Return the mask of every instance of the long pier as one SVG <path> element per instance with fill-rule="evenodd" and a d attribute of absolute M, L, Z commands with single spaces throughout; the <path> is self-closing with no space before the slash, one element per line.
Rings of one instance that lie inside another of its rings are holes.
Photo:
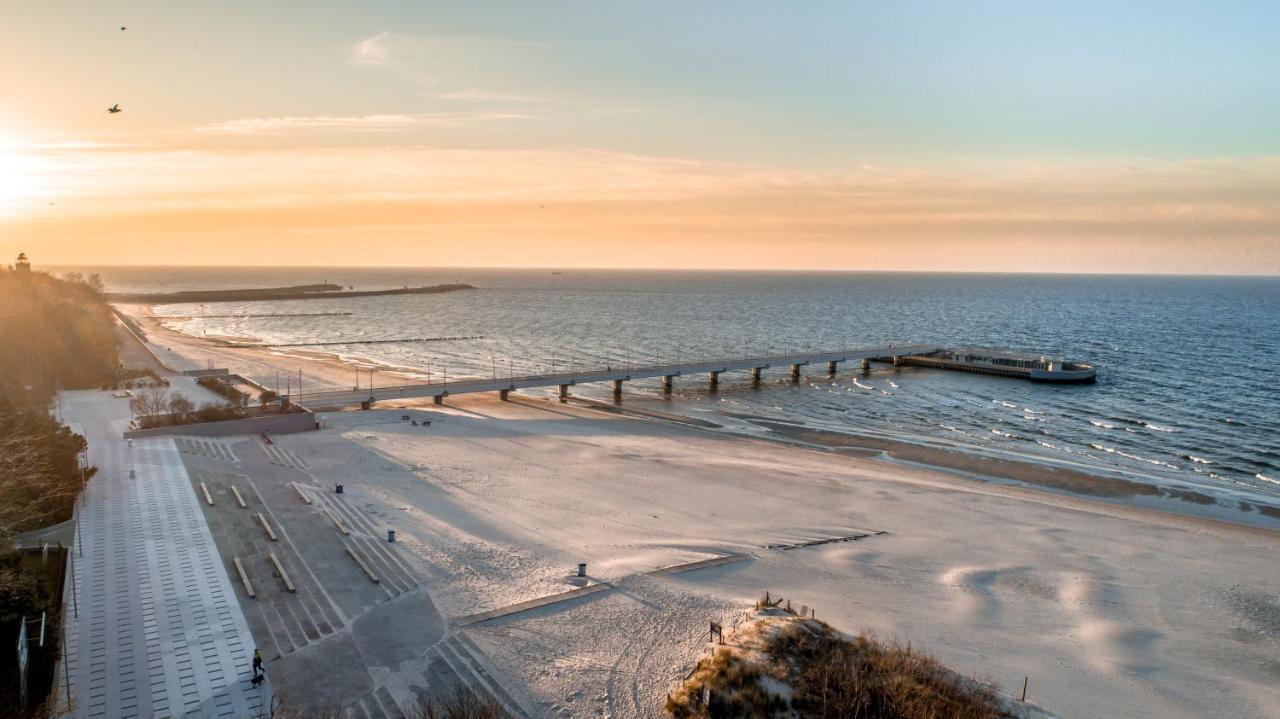
<path fill-rule="evenodd" d="M 624 383 L 633 380 L 660 378 L 664 392 L 670 393 L 677 378 L 703 375 L 713 391 L 718 387 L 720 375 L 727 372 L 749 371 L 753 382 L 760 383 L 763 372 L 771 368 L 788 368 L 793 381 L 798 381 L 803 367 L 813 365 L 822 367 L 833 375 L 841 363 L 856 362 L 865 370 L 872 361 L 928 354 L 939 350 L 939 346 L 910 344 L 854 349 L 727 359 L 711 359 L 680 363 L 593 368 L 557 373 L 445 381 L 419 384 L 392 385 L 367 389 L 307 392 L 295 398 L 296 402 L 314 410 L 326 407 L 350 406 L 394 399 L 432 397 L 436 404 L 443 404 L 446 397 L 459 394 L 497 392 L 504 401 L 511 391 L 533 388 L 556 387 L 561 401 L 567 400 L 573 387 L 579 384 L 611 382 L 615 397 L 621 396 Z"/>

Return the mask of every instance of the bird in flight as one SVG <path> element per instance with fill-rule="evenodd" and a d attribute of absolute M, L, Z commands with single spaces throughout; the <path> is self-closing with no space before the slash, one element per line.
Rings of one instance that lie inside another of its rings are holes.
<path fill-rule="evenodd" d="M 108 113 L 114 114 L 123 112 L 118 103 L 107 109 Z"/>
<path fill-rule="evenodd" d="M 121 26 L 120 29 L 122 31 L 126 31 L 127 29 L 127 27 L 125 26 Z"/>

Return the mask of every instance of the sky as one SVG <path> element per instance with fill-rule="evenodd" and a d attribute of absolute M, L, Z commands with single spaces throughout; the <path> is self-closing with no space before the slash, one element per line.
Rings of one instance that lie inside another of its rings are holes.
<path fill-rule="evenodd" d="M 1268 2 L 669 2 L 430 2 L 425 0 L 152 2 L 103 1 L 23 3 L 0 0 L 11 7 L 0 26 L 0 253 L 27 252 L 36 264 L 129 264 L 463 266 L 1280 274 L 1280 3 Z"/>

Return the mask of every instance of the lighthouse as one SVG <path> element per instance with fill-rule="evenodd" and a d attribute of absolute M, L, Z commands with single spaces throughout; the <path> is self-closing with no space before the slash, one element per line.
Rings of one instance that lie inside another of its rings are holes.
<path fill-rule="evenodd" d="M 14 271 L 21 273 L 29 273 L 31 268 L 29 259 L 25 253 L 19 253 L 14 266 Z"/>

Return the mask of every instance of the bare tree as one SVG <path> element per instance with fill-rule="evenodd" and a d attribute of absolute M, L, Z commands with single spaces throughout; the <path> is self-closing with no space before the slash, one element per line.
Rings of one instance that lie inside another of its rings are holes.
<path fill-rule="evenodd" d="M 188 398 L 180 392 L 174 391 L 169 396 L 167 405 L 168 411 L 180 421 L 186 421 L 195 408 L 194 403 Z"/>
<path fill-rule="evenodd" d="M 168 391 L 164 386 L 150 386 L 136 391 L 132 403 L 134 414 L 146 418 L 153 418 L 166 412 L 169 406 Z"/>

